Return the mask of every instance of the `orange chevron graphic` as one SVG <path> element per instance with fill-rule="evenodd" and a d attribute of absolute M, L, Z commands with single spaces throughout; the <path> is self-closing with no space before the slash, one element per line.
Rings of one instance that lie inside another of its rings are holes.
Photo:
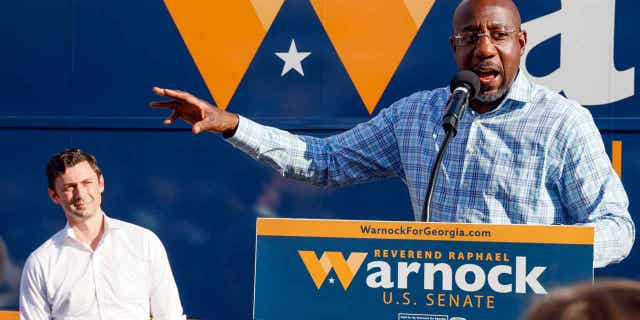
<path fill-rule="evenodd" d="M 310 0 L 313 7 L 365 105 L 368 111 L 372 113 L 410 45 L 436 0 L 373 0 L 365 1 L 323 0 Z M 226 109 L 256 52 L 285 0 L 245 0 L 223 1 L 194 0 L 188 1 L 164 0 L 166 5 L 185 43 L 219 108 Z"/>
<path fill-rule="evenodd" d="M 341 252 L 329 251 L 324 252 L 319 260 L 316 253 L 312 251 L 299 250 L 298 252 L 304 264 L 312 278 L 318 290 L 321 287 L 331 269 L 333 268 L 345 291 L 347 290 L 355 275 L 367 256 L 367 252 L 351 252 L 347 260 L 346 260 Z"/>
<path fill-rule="evenodd" d="M 285 0 L 243 0 L 221 1 L 197 0 L 186 1 L 176 0 L 164 0 L 164 1 L 208 88 L 220 109 L 226 109 L 248 67 L 282 5 Z"/>
<path fill-rule="evenodd" d="M 355 1 L 333 0 L 310 0 L 313 7 L 359 93 L 369 113 L 373 112 L 379 100 L 435 1 L 436 0 L 411 0 L 397 1 L 381 0 Z"/>

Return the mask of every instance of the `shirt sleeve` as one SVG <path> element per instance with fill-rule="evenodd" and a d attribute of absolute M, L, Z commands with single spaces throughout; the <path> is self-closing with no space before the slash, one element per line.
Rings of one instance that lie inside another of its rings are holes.
<path fill-rule="evenodd" d="M 272 167 L 285 176 L 309 182 L 316 185 L 331 187 L 367 182 L 390 176 L 402 176 L 402 169 L 394 127 L 398 117 L 393 106 L 383 110 L 374 118 L 340 134 L 324 138 L 296 135 L 271 127 L 260 125 L 241 116 L 236 134 L 226 140 L 253 158 Z"/>
<path fill-rule="evenodd" d="M 150 311 L 154 320 L 171 320 L 186 319 L 183 310 L 179 296 L 178 290 L 172 272 L 165 248 L 157 236 L 152 233 L 150 247 L 150 265 L 149 265 L 151 277 L 150 298 Z"/>
<path fill-rule="evenodd" d="M 20 316 L 20 320 L 47 320 L 51 319 L 51 307 L 46 297 L 46 290 L 45 281 L 42 268 L 36 257 L 32 254 L 27 260 L 24 265 L 21 278 L 19 302 Z"/>
<path fill-rule="evenodd" d="M 577 224 L 593 226 L 595 230 L 593 267 L 598 268 L 621 261 L 630 253 L 635 237 L 635 227 L 628 211 L 628 198 L 620 179 L 613 169 L 605 150 L 601 135 L 587 110 L 573 117 L 579 121 L 564 121 L 568 132 L 563 152 L 562 172 L 560 177 L 559 190 L 563 203 Z"/>

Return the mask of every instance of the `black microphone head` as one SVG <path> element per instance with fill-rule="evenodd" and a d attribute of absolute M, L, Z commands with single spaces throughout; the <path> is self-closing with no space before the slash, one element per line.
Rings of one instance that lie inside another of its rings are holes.
<path fill-rule="evenodd" d="M 469 99 L 473 98 L 479 93 L 480 89 L 480 79 L 476 74 L 468 70 L 464 70 L 457 73 L 451 81 L 450 85 L 450 89 L 452 92 L 458 87 L 464 86 L 470 91 L 469 95 Z"/>

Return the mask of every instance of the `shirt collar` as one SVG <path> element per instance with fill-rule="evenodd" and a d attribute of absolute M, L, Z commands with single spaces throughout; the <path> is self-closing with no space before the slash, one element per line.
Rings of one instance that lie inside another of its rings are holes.
<path fill-rule="evenodd" d="M 513 82 L 505 100 L 512 100 L 527 103 L 532 101 L 532 91 L 533 93 L 532 85 L 523 73 L 519 71 L 518 74 Z"/>
<path fill-rule="evenodd" d="M 519 71 L 518 74 L 514 80 L 505 98 L 496 108 L 488 112 L 482 114 L 472 113 L 474 117 L 488 118 L 506 113 L 516 109 L 525 107 L 529 102 L 533 101 L 532 94 L 533 90 L 531 82 Z"/>
<path fill-rule="evenodd" d="M 104 232 L 103 237 L 114 230 L 120 229 L 120 225 L 117 222 L 117 221 L 109 217 L 102 210 L 99 212 L 101 212 L 104 218 L 104 228 L 105 228 Z M 77 241 L 77 238 L 73 229 L 68 222 L 67 222 L 64 229 L 64 233 L 67 239 L 68 238 Z"/>

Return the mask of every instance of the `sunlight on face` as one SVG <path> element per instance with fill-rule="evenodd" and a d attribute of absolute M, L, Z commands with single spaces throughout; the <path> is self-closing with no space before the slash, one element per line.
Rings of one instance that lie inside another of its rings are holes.
<path fill-rule="evenodd" d="M 49 189 L 49 194 L 53 202 L 61 206 L 69 220 L 79 221 L 87 219 L 94 216 L 100 207 L 101 203 L 101 195 L 104 190 L 104 181 L 102 176 L 98 176 L 96 172 L 92 169 L 88 162 L 85 161 L 67 169 L 63 174 L 56 178 L 54 186 L 55 190 Z"/>

